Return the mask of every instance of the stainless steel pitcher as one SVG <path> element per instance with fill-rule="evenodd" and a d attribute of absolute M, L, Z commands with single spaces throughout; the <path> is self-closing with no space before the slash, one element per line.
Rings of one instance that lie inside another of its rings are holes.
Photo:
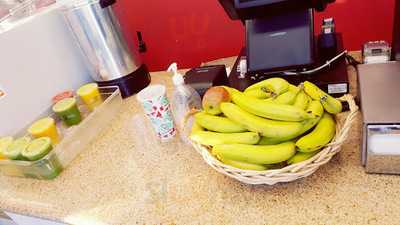
<path fill-rule="evenodd" d="M 65 16 L 80 46 L 87 58 L 89 63 L 93 68 L 95 72 L 92 76 L 95 81 L 102 85 L 119 85 L 123 96 L 127 97 L 139 91 L 148 85 L 150 81 L 150 76 L 145 65 L 142 62 L 136 48 L 130 50 L 122 34 L 120 26 L 111 6 L 116 0 L 83 0 L 67 2 Z"/>

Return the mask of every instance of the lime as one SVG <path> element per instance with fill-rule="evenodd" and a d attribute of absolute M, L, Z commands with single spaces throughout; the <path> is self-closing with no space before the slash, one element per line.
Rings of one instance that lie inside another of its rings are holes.
<path fill-rule="evenodd" d="M 28 147 L 23 150 L 22 151 L 22 156 L 31 161 L 35 161 L 40 159 L 47 155 L 51 150 L 52 149 L 51 140 L 49 137 L 42 137 L 37 139 L 36 139 L 30 143 Z"/>
<path fill-rule="evenodd" d="M 53 106 L 53 110 L 62 121 L 68 126 L 76 125 L 80 123 L 82 118 L 79 110 L 76 103 L 76 99 L 74 98 L 65 98 L 57 103 Z"/>
<path fill-rule="evenodd" d="M 5 149 L 3 149 L 2 154 L 9 159 L 15 160 L 22 159 L 22 157 L 21 152 L 27 148 L 31 141 L 32 140 L 28 137 L 21 137 L 23 138 L 19 138 L 14 141 Z"/>
<path fill-rule="evenodd" d="M 29 127 L 28 132 L 33 135 L 37 135 L 41 134 L 45 132 L 51 127 L 52 127 L 55 122 L 53 118 L 47 117 L 48 118 L 44 118 L 37 121 Z"/>
<path fill-rule="evenodd" d="M 66 111 L 72 108 L 76 105 L 76 99 L 74 98 L 66 98 L 56 103 L 53 107 L 53 111 L 57 113 Z"/>
<path fill-rule="evenodd" d="M 84 96 L 89 95 L 94 92 L 98 89 L 98 85 L 95 83 L 90 83 L 85 85 L 84 85 L 77 90 L 77 94 L 80 96 Z"/>

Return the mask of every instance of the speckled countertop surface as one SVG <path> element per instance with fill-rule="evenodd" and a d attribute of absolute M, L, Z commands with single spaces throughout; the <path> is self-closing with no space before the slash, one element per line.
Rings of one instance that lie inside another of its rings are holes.
<path fill-rule="evenodd" d="M 400 176 L 370 175 L 366 174 L 360 164 L 360 116 L 352 129 L 349 137 L 341 152 L 333 158 L 331 162 L 321 168 L 314 174 L 309 177 L 290 183 L 271 186 L 254 186 L 242 184 L 216 172 L 205 163 L 195 150 L 176 139 L 168 143 L 159 143 L 151 131 L 151 126 L 144 116 L 134 96 L 125 101 L 119 116 L 113 120 L 113 125 L 101 132 L 96 140 L 54 181 L 44 181 L 0 176 L 0 209 L 56 220 L 72 224 L 114 224 L 279 224 L 400 224 Z M 163 73 L 152 73 L 153 83 L 167 84 L 170 95 L 172 89 L 170 77 Z M 352 93 L 355 93 L 356 75 L 354 68 L 348 68 L 352 84 Z"/>

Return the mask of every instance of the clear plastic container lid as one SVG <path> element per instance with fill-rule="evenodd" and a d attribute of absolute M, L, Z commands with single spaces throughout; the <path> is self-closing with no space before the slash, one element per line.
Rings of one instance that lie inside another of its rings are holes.
<path fill-rule="evenodd" d="M 87 5 L 96 4 L 97 4 L 101 1 L 99 0 L 61 0 L 62 4 L 66 6 L 69 9 L 73 9 L 82 7 Z"/>
<path fill-rule="evenodd" d="M 20 4 L 20 1 L 16 0 L 3 0 L 1 1 L 0 2 L 0 18 L 1 18 L 9 13 L 9 10 Z"/>
<path fill-rule="evenodd" d="M 9 27 L 14 25 L 21 20 L 33 15 L 38 12 L 38 10 L 54 4 L 57 0 L 26 0 L 15 4 L 9 5 L 9 8 L 5 7 L 1 9 L 5 10 L 5 14 L 1 15 L 0 13 L 0 28 L 9 28 Z M 1 4 L 0 7 L 2 6 Z"/>
<path fill-rule="evenodd" d="M 34 10 L 34 3 L 37 1 L 35 0 L 28 0 L 14 5 L 8 9 L 8 13 L 5 15 L 0 19 L 0 23 L 7 22 L 16 21 L 23 18 L 28 16 L 32 14 Z"/>

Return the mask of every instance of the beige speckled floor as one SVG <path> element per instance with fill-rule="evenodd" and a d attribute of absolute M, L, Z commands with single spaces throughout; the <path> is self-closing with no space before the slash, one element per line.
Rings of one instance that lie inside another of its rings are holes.
<path fill-rule="evenodd" d="M 125 102 L 121 113 L 110 128 L 102 132 L 90 148 L 85 151 L 54 181 L 42 181 L 0 176 L 0 208 L 6 210 L 58 220 L 73 224 L 210 224 L 350 224 L 400 224 L 400 176 L 366 175 L 360 164 L 360 121 L 353 126 L 350 137 L 340 153 L 329 163 L 321 168 L 312 176 L 295 182 L 273 186 L 255 186 L 245 185 L 219 174 L 209 167 L 193 149 L 176 139 L 169 143 L 148 144 L 156 141 L 149 123 L 143 116 L 136 100 L 133 96 Z M 171 92 L 170 76 L 163 73 L 153 73 L 153 82 L 167 84 Z M 352 84 L 352 93 L 355 93 L 355 69 L 349 68 Z"/>

